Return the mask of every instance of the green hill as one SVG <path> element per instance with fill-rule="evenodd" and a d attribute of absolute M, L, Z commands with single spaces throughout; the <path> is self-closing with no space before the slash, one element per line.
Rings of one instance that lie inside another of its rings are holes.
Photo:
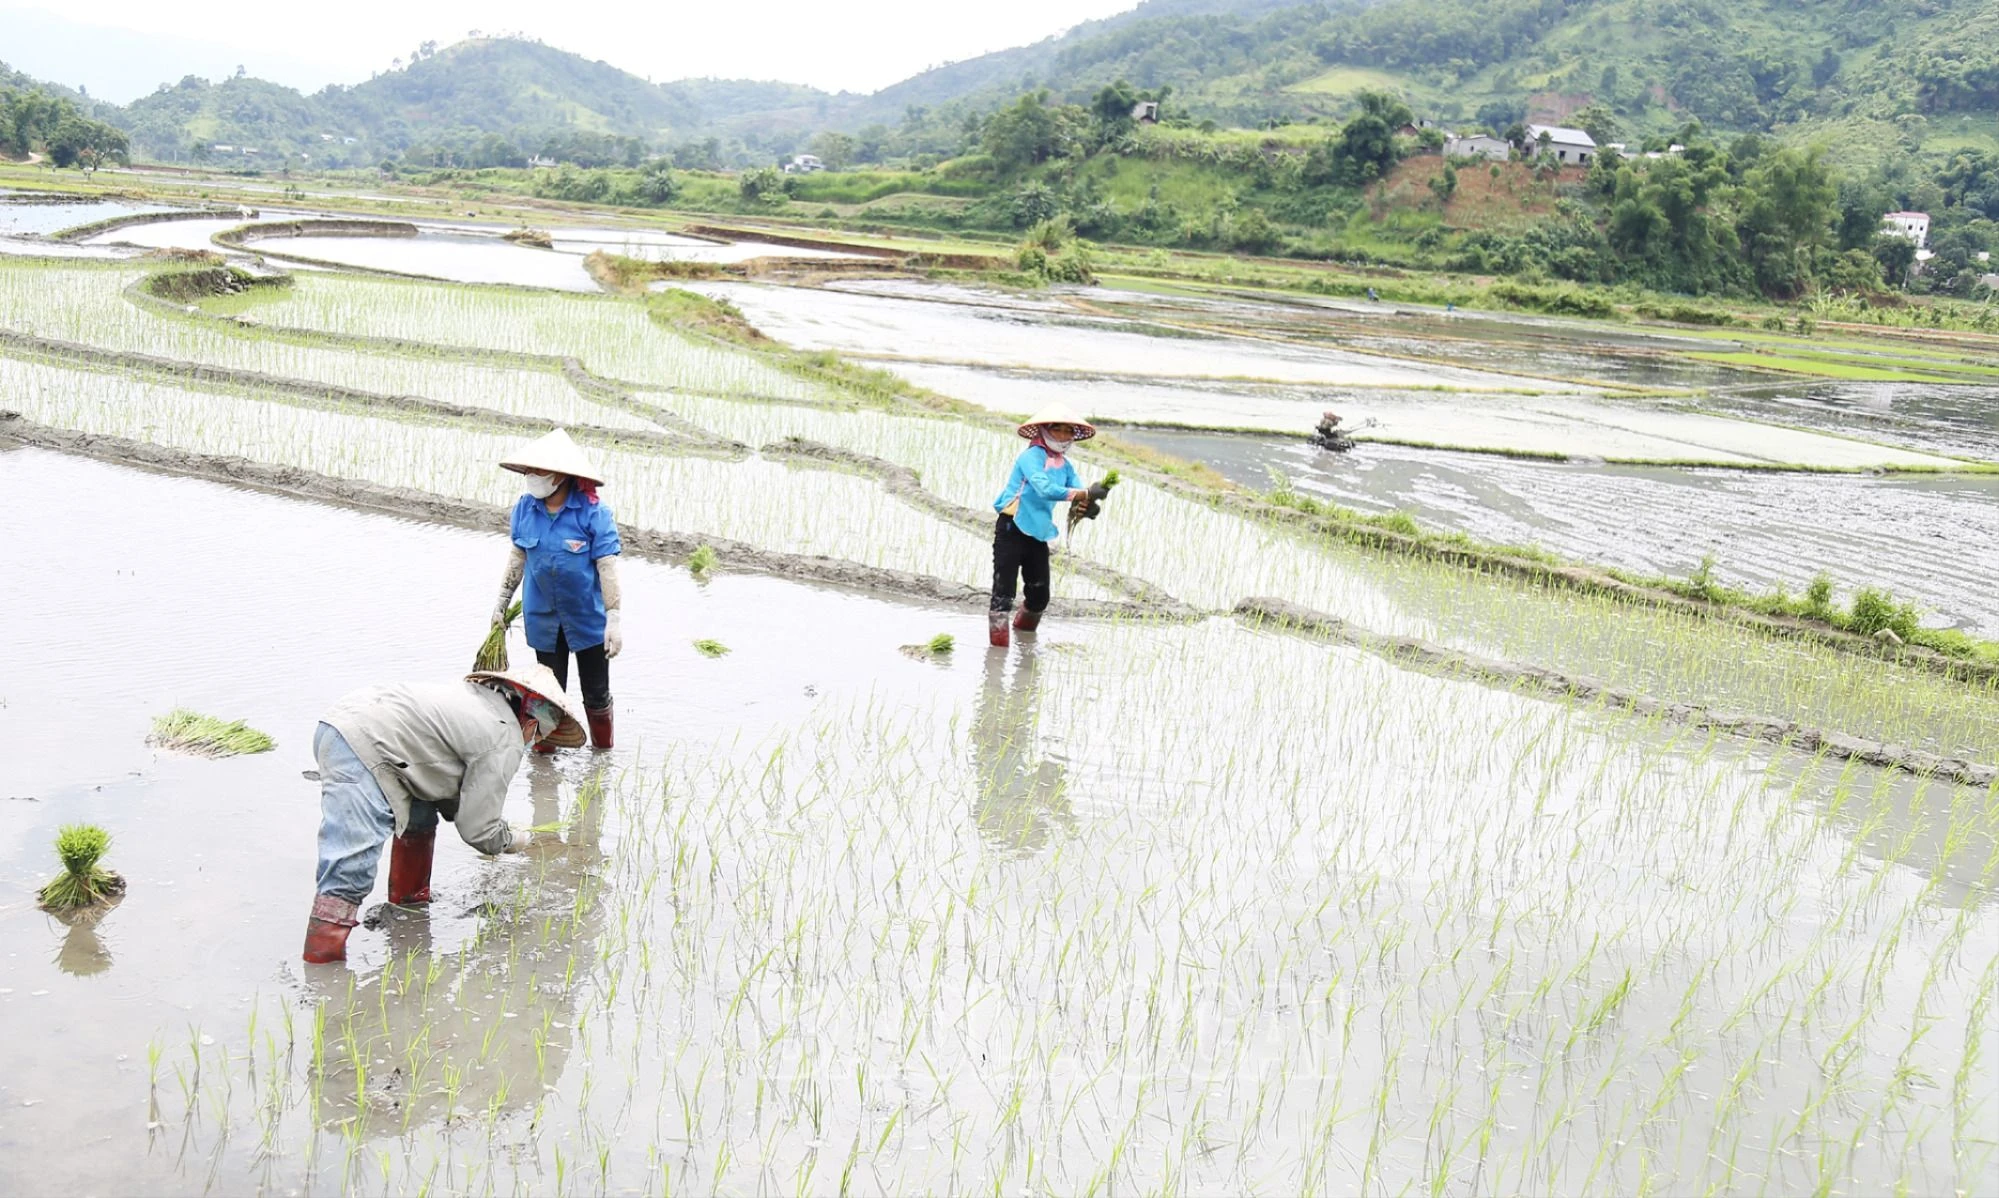
<path fill-rule="evenodd" d="M 264 157 L 310 153 L 315 163 L 367 163 L 398 155 L 457 165 L 503 165 L 543 151 L 583 164 L 624 162 L 667 147 L 706 143 L 698 154 L 709 166 L 767 162 L 824 130 L 860 134 L 882 154 L 962 149 L 967 123 L 1036 87 L 1075 103 L 1120 77 L 1144 89 L 1171 88 L 1175 109 L 1190 119 L 1245 126 L 1343 116 L 1361 89 L 1397 91 L 1419 115 L 1449 123 L 1503 124 L 1523 117 L 1564 121 L 1589 104 L 1609 112 L 1623 135 L 1670 134 L 1695 119 L 1714 131 L 1792 134 L 1828 142 L 1841 157 L 1875 160 L 1909 151 L 1999 147 L 1999 5 L 1989 0 L 1345 0 L 1299 5 L 1280 0 L 1150 0 L 1131 12 L 1034 43 L 930 70 L 867 96 L 780 83 L 694 79 L 657 85 L 612 66 L 521 39 L 477 39 L 444 48 L 361 84 L 307 95 L 252 78 L 186 79 L 122 108 L 73 98 L 129 131 L 139 156 L 183 160 L 199 145 L 256 146 Z"/>

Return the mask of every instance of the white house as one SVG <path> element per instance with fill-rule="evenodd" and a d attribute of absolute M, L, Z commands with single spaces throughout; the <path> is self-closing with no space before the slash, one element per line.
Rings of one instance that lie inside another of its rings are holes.
<path fill-rule="evenodd" d="M 1886 214 L 1883 218 L 1882 231 L 1884 235 L 1900 236 L 1912 241 L 1921 249 L 1926 246 L 1927 238 L 1931 225 L 1931 218 L 1927 213 L 1900 211 Z"/>
<path fill-rule="evenodd" d="M 1511 157 L 1512 146 L 1502 139 L 1482 134 L 1475 134 L 1470 136 L 1454 136 L 1445 140 L 1444 153 L 1447 158 L 1482 158 L 1504 162 Z"/>
<path fill-rule="evenodd" d="M 1531 124 L 1526 127 L 1528 148 L 1535 151 L 1546 137 L 1548 152 L 1554 155 L 1559 162 L 1566 165 L 1588 165 L 1598 155 L 1598 146 L 1586 131 L 1572 128 Z"/>
<path fill-rule="evenodd" d="M 1159 119 L 1159 103 L 1155 101 L 1139 101 L 1133 105 L 1130 115 L 1135 122 L 1146 124 L 1156 124 Z"/>
<path fill-rule="evenodd" d="M 551 157 L 545 157 L 538 155 L 533 155 L 528 158 L 528 165 L 533 168 L 549 168 L 557 165 L 557 160 Z"/>
<path fill-rule="evenodd" d="M 807 154 L 800 154 L 795 156 L 783 166 L 784 173 L 792 174 L 813 173 L 826 169 L 821 159 L 815 155 Z"/>

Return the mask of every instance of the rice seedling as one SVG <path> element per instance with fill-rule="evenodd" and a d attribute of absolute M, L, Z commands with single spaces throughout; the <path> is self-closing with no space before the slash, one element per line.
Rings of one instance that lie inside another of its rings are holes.
<path fill-rule="evenodd" d="M 215 758 L 265 752 L 275 748 L 276 742 L 266 734 L 250 728 L 241 720 L 227 721 L 182 708 L 154 719 L 148 743 L 158 747 L 202 757 Z"/>
<path fill-rule="evenodd" d="M 727 654 L 732 651 L 727 646 L 716 640 L 703 638 L 693 642 L 693 646 L 698 653 L 710 658 L 718 658 Z"/>
<path fill-rule="evenodd" d="M 37 891 L 38 902 L 45 909 L 60 914 L 103 903 L 123 893 L 126 885 L 123 878 L 99 864 L 111 844 L 110 834 L 100 826 L 72 823 L 61 828 L 55 841 L 55 846 L 63 871 Z"/>
<path fill-rule="evenodd" d="M 698 578 L 705 578 L 713 572 L 718 563 L 718 557 L 711 546 L 704 544 L 697 547 L 689 557 L 688 566 L 690 572 Z"/>
<path fill-rule="evenodd" d="M 947 659 L 955 648 L 955 636 L 947 633 L 939 633 L 926 642 L 899 647 L 901 653 L 916 660 L 938 660 Z"/>
<path fill-rule="evenodd" d="M 507 644 L 508 631 L 523 609 L 522 601 L 517 600 L 507 609 L 503 622 L 493 626 L 476 653 L 473 669 L 477 671 L 503 671 L 508 669 L 509 659 Z"/>

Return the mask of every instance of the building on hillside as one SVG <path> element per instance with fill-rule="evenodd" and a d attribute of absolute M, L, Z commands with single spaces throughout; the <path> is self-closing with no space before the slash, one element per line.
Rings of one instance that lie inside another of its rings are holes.
<path fill-rule="evenodd" d="M 529 156 L 528 165 L 532 168 L 551 168 L 557 165 L 556 158 L 537 155 Z"/>
<path fill-rule="evenodd" d="M 1545 144 L 1546 151 L 1564 165 L 1587 165 L 1595 159 L 1599 151 L 1591 135 L 1582 130 L 1558 126 L 1531 124 L 1526 126 L 1527 143 L 1530 150 L 1537 151 Z"/>
<path fill-rule="evenodd" d="M 1931 226 L 1931 218 L 1927 213 L 1903 211 L 1884 214 L 1881 232 L 1885 235 L 1899 236 L 1914 242 L 1920 250 L 1926 247 L 1928 234 Z"/>
<path fill-rule="evenodd" d="M 235 153 L 235 148 L 232 144 L 216 143 L 210 147 L 212 152 L 219 153 Z"/>
<path fill-rule="evenodd" d="M 815 155 L 807 154 L 794 155 L 783 167 L 784 173 L 793 174 L 813 173 L 826 169 L 821 159 Z"/>
<path fill-rule="evenodd" d="M 1502 162 L 1506 161 L 1511 157 L 1512 145 L 1502 139 L 1483 134 L 1474 134 L 1467 136 L 1455 136 L 1447 139 L 1444 148 L 1445 157 L 1458 158 L 1481 158 Z"/>
<path fill-rule="evenodd" d="M 1134 103 L 1130 116 L 1135 122 L 1143 124 L 1157 124 L 1159 119 L 1159 102 L 1147 100 Z"/>

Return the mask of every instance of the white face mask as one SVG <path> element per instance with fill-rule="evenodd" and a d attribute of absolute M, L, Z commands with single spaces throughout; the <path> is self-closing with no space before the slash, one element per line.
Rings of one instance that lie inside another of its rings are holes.
<path fill-rule="evenodd" d="M 1073 439 L 1059 440 L 1051 436 L 1044 435 L 1044 441 L 1049 450 L 1058 455 L 1066 455 L 1074 443 Z"/>
<path fill-rule="evenodd" d="M 548 474 L 526 474 L 525 489 L 528 494 L 538 499 L 545 499 L 554 493 L 559 485 L 558 477 Z"/>

